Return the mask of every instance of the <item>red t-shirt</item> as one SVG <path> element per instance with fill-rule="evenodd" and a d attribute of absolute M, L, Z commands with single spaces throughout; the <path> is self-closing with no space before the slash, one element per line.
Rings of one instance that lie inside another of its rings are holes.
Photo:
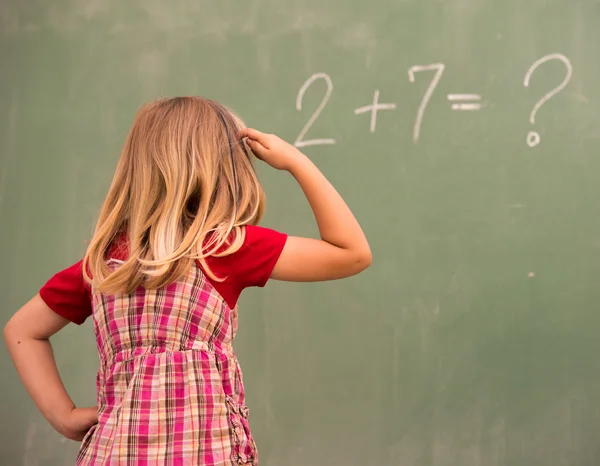
<path fill-rule="evenodd" d="M 211 257 L 207 259 L 207 263 L 213 273 L 218 277 L 228 277 L 223 281 L 210 281 L 228 305 L 234 308 L 243 289 L 255 286 L 264 287 L 267 282 L 287 240 L 287 235 L 267 228 L 256 226 L 245 226 L 246 233 L 244 244 L 236 253 L 223 257 Z M 55 312 L 65 318 L 77 324 L 81 324 L 92 314 L 91 291 L 89 285 L 84 281 L 82 269 L 82 260 L 70 267 L 56 274 L 40 289 L 39 294 L 46 304 Z M 110 257 L 119 260 L 124 260 L 126 256 L 126 247 L 117 247 L 111 252 Z"/>

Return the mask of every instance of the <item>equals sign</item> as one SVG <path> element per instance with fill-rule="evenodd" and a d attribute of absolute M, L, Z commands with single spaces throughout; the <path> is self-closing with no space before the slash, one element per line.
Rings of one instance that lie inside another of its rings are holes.
<path fill-rule="evenodd" d="M 481 109 L 481 95 L 475 94 L 448 94 L 447 97 L 450 102 L 455 102 L 451 105 L 452 110 L 459 111 L 476 111 Z"/>

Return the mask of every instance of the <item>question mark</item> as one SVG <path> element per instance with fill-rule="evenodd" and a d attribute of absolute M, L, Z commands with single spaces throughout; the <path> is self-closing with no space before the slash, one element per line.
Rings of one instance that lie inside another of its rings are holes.
<path fill-rule="evenodd" d="M 545 56 L 536 61 L 529 69 L 525 76 L 524 83 L 524 87 L 529 87 L 531 77 L 537 68 L 543 64 L 552 60 L 559 60 L 566 66 L 567 72 L 563 82 L 543 96 L 535 105 L 530 115 L 530 123 L 534 125 L 537 112 L 541 109 L 541 107 L 566 87 L 572 78 L 573 70 L 572 64 L 566 56 L 557 53 Z M 530 131 L 527 136 L 527 145 L 532 148 L 539 145 L 541 139 L 539 133 L 535 131 Z"/>

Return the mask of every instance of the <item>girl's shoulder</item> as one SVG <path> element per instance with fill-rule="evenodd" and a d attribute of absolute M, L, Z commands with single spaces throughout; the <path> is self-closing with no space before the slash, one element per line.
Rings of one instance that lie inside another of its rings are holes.
<path fill-rule="evenodd" d="M 240 249 L 229 255 L 221 257 L 209 257 L 206 262 L 212 273 L 220 278 L 224 278 L 224 281 L 211 281 L 212 285 L 221 295 L 230 307 L 235 307 L 242 291 L 249 287 L 264 287 L 268 281 L 285 245 L 288 235 L 266 227 L 247 225 L 245 229 L 245 236 L 244 241 Z"/>

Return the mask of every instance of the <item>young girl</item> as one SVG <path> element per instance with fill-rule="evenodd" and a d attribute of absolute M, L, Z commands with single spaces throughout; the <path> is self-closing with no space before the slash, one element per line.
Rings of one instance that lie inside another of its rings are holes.
<path fill-rule="evenodd" d="M 250 429 L 240 368 L 232 346 L 237 327 L 237 300 L 245 287 L 263 287 L 269 279 L 292 281 L 318 281 L 338 279 L 359 273 L 371 264 L 371 253 L 364 234 L 346 204 L 312 162 L 295 148 L 275 136 L 244 128 L 240 120 L 217 102 L 197 97 L 179 97 L 153 102 L 141 108 L 131 128 L 95 230 L 83 260 L 54 275 L 33 298 L 16 313 L 5 328 L 5 341 L 23 383 L 44 416 L 58 432 L 70 439 L 82 441 L 77 465 L 258 465 L 257 451 Z M 322 239 L 292 237 L 257 225 L 264 211 L 264 194 L 257 178 L 246 143 L 254 155 L 275 169 L 287 171 L 298 181 L 314 213 Z M 92 315 L 100 362 L 97 378 L 97 408 L 76 408 L 59 377 L 49 338 L 71 322 L 81 324 Z"/>

